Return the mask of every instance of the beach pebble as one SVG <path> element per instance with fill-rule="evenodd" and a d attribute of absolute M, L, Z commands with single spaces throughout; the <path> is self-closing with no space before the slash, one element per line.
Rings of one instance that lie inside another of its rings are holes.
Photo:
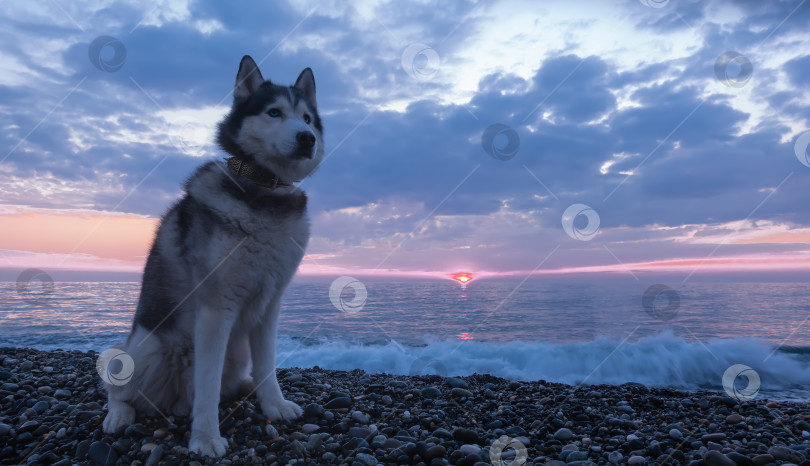
<path fill-rule="evenodd" d="M 772 455 L 776 460 L 780 460 L 796 464 L 802 463 L 805 459 L 804 455 L 796 451 L 786 447 L 780 445 L 776 445 L 768 448 L 768 454 Z"/>
<path fill-rule="evenodd" d="M 683 433 L 679 430 L 674 428 L 669 431 L 669 437 L 677 441 L 681 440 L 683 437 Z"/>
<path fill-rule="evenodd" d="M 6 436 L 10 434 L 11 430 L 11 426 L 7 424 L 1 423 L 0 424 L 0 436 Z"/>
<path fill-rule="evenodd" d="M 343 409 L 351 407 L 352 403 L 351 399 L 349 397 L 345 397 L 341 396 L 342 397 L 337 397 L 330 400 L 324 405 L 324 409 Z"/>
<path fill-rule="evenodd" d="M 58 399 L 67 399 L 71 397 L 72 395 L 71 391 L 66 389 L 56 389 L 53 396 Z"/>
<path fill-rule="evenodd" d="M 350 428 L 348 434 L 349 438 L 360 438 L 364 439 L 368 437 L 371 433 L 370 429 L 365 427 L 359 427 L 355 426 Z"/>
<path fill-rule="evenodd" d="M 452 388 L 451 390 L 451 394 L 453 397 L 464 398 L 472 398 L 473 396 L 472 392 L 466 389 L 457 387 L 458 388 Z"/>
<path fill-rule="evenodd" d="M 161 459 L 163 455 L 163 447 L 159 445 L 152 449 L 146 461 L 145 466 L 156 466 Z"/>
<path fill-rule="evenodd" d="M 441 392 L 438 388 L 434 387 L 426 387 L 421 390 L 422 397 L 429 398 L 431 399 L 441 397 Z"/>
<path fill-rule="evenodd" d="M 119 458 L 118 454 L 114 451 L 110 445 L 100 441 L 96 441 L 89 446 L 88 457 L 93 464 L 97 466 L 113 466 L 117 462 Z"/>
<path fill-rule="evenodd" d="M 622 461 L 623 457 L 622 453 L 617 451 L 613 451 L 608 454 L 608 461 L 612 464 L 617 465 Z"/>
<path fill-rule="evenodd" d="M 267 435 L 270 439 L 274 439 L 279 437 L 279 434 L 276 428 L 271 424 L 266 424 L 265 427 L 265 431 Z"/>
<path fill-rule="evenodd" d="M 761 454 L 753 457 L 752 462 L 754 466 L 763 466 L 774 462 L 775 458 L 769 454 Z"/>
<path fill-rule="evenodd" d="M 370 421 L 370 416 L 360 411 L 353 411 L 351 415 L 351 418 L 357 422 L 361 424 L 368 424 Z"/>
<path fill-rule="evenodd" d="M 353 464 L 360 466 L 376 466 L 377 462 L 376 458 L 372 455 L 364 453 L 358 453 L 355 457 L 355 461 Z"/>
<path fill-rule="evenodd" d="M 461 379 L 454 377 L 450 377 L 445 380 L 445 382 L 449 387 L 454 388 L 462 388 L 467 389 L 469 384 L 465 381 Z"/>
<path fill-rule="evenodd" d="M 425 451 L 424 455 L 422 455 L 425 460 L 430 461 L 436 458 L 440 458 L 446 456 L 446 448 L 441 445 L 436 445 L 429 448 Z"/>
<path fill-rule="evenodd" d="M 324 411 L 324 407 L 319 404 L 315 403 L 310 403 L 304 408 L 303 415 L 304 418 L 319 418 L 323 415 Z"/>
<path fill-rule="evenodd" d="M 736 463 L 725 455 L 720 452 L 713 450 L 706 452 L 704 459 L 707 466 L 736 466 Z"/>
<path fill-rule="evenodd" d="M 571 440 L 574 436 L 573 432 L 567 428 L 561 428 L 554 433 L 554 438 L 560 441 L 565 442 Z"/>
<path fill-rule="evenodd" d="M 627 461 L 627 464 L 632 466 L 635 465 L 643 465 L 646 461 L 646 460 L 643 456 L 635 455 L 630 457 L 629 457 Z"/>
<path fill-rule="evenodd" d="M 707 433 L 709 434 L 704 434 L 701 438 L 701 439 L 704 443 L 713 442 L 720 442 L 726 439 L 726 433 Z"/>
<path fill-rule="evenodd" d="M 305 434 L 311 434 L 317 432 L 320 428 L 320 426 L 315 424 L 304 424 L 301 429 L 301 431 Z"/>
<path fill-rule="evenodd" d="M 743 421 L 743 419 L 741 415 L 736 413 L 734 413 L 727 416 L 726 421 L 730 424 L 737 424 Z"/>
<path fill-rule="evenodd" d="M 469 429 L 463 428 L 455 428 L 452 433 L 452 438 L 459 442 L 473 444 L 478 443 L 479 439 L 479 435 L 474 431 Z"/>

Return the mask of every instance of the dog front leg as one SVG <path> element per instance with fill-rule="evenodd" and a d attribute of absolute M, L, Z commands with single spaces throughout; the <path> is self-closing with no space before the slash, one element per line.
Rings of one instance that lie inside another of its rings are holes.
<path fill-rule="evenodd" d="M 253 379 L 256 386 L 256 390 L 263 412 L 268 419 L 275 420 L 291 420 L 301 416 L 302 410 L 297 404 L 284 398 L 277 380 L 275 364 L 276 332 L 277 323 L 280 310 L 280 303 L 276 300 L 271 305 L 267 319 L 250 332 L 250 342 L 253 367 Z"/>
<path fill-rule="evenodd" d="M 192 425 L 189 449 L 200 454 L 215 457 L 224 456 L 229 443 L 220 435 L 218 412 L 225 355 L 233 322 L 233 313 L 226 310 L 216 310 L 205 307 L 199 311 L 195 322 L 194 335 L 194 360 L 193 364 L 194 396 L 192 412 Z"/>

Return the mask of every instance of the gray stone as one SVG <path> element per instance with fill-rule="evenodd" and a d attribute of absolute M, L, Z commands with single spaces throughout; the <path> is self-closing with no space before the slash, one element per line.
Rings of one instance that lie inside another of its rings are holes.
<path fill-rule="evenodd" d="M 69 398 L 73 395 L 70 391 L 70 390 L 64 389 L 56 389 L 53 396 L 58 399 L 65 399 Z"/>
<path fill-rule="evenodd" d="M 39 401 L 31 408 L 39 414 L 41 414 L 48 410 L 50 406 L 48 402 L 43 400 L 44 401 Z"/>
<path fill-rule="evenodd" d="M 581 451 L 573 451 L 567 456 L 566 461 L 567 463 L 571 463 L 577 461 L 582 461 L 587 460 L 588 456 L 587 452 Z"/>
<path fill-rule="evenodd" d="M 567 428 L 561 428 L 554 433 L 554 438 L 562 442 L 566 442 L 571 440 L 574 436 L 573 432 Z"/>
<path fill-rule="evenodd" d="M 431 399 L 441 397 L 441 392 L 438 388 L 434 387 L 426 387 L 421 390 L 422 397 L 429 398 Z"/>
<path fill-rule="evenodd" d="M 348 408 L 352 406 L 352 400 L 348 397 L 338 397 L 328 401 L 324 406 L 324 408 L 329 409 L 343 409 Z"/>
<path fill-rule="evenodd" d="M 349 428 L 348 436 L 352 438 L 360 438 L 364 439 L 370 436 L 371 432 L 369 428 L 363 427 L 358 427 L 357 426 Z"/>
<path fill-rule="evenodd" d="M 91 444 L 89 449 L 88 456 L 92 464 L 99 466 L 114 466 L 119 458 L 118 454 L 113 449 L 110 445 L 100 441 L 96 441 Z"/>
<path fill-rule="evenodd" d="M 305 434 L 311 434 L 317 432 L 320 428 L 320 426 L 315 424 L 304 424 L 301 429 L 301 431 Z"/>
<path fill-rule="evenodd" d="M 358 453 L 355 457 L 354 465 L 363 466 L 376 466 L 377 462 L 376 458 L 372 455 L 364 453 Z"/>
<path fill-rule="evenodd" d="M 669 431 L 669 435 L 672 439 L 677 441 L 682 439 L 683 437 L 683 433 L 679 430 L 674 428 Z"/>
<path fill-rule="evenodd" d="M 163 448 L 161 444 L 152 449 L 146 462 L 144 466 L 156 466 L 162 457 L 163 455 Z"/>
<path fill-rule="evenodd" d="M 0 424 L 0 436 L 6 436 L 10 434 L 11 430 L 11 426 L 7 424 L 1 423 Z"/>
<path fill-rule="evenodd" d="M 618 465 L 621 461 L 623 458 L 623 454 L 617 451 L 613 451 L 608 454 L 608 460 L 611 464 Z"/>
<path fill-rule="evenodd" d="M 319 404 L 315 403 L 311 403 L 304 408 L 303 415 L 304 418 L 318 418 L 324 414 L 324 408 Z"/>
<path fill-rule="evenodd" d="M 710 450 L 705 454 L 704 460 L 707 466 L 736 466 L 736 463 L 721 452 L 714 450 Z"/>
<path fill-rule="evenodd" d="M 768 449 L 768 454 L 772 455 L 776 460 L 780 460 L 785 461 L 796 464 L 802 463 L 806 458 L 800 453 L 787 447 L 776 445 Z"/>
<path fill-rule="evenodd" d="M 370 416 L 360 411 L 353 411 L 351 415 L 351 418 L 357 422 L 361 424 L 368 424 L 370 421 Z"/>
<path fill-rule="evenodd" d="M 646 460 L 643 456 L 635 455 L 628 458 L 627 463 L 629 465 L 643 465 L 646 461 Z"/>
<path fill-rule="evenodd" d="M 701 438 L 701 439 L 704 443 L 713 442 L 720 442 L 726 439 L 726 433 L 707 433 L 709 434 L 704 434 Z"/>
<path fill-rule="evenodd" d="M 453 430 L 452 435 L 453 439 L 460 442 L 465 443 L 477 444 L 479 440 L 479 435 L 474 431 L 469 429 L 461 428 L 457 428 Z"/>
<path fill-rule="evenodd" d="M 455 397 L 462 397 L 469 398 L 473 397 L 473 395 L 470 391 L 463 388 L 457 388 L 452 388 L 451 391 L 451 395 Z"/>
<path fill-rule="evenodd" d="M 450 377 L 445 380 L 446 384 L 452 388 L 464 388 L 464 389 L 468 388 L 468 386 L 467 382 L 461 379 L 454 377 Z"/>

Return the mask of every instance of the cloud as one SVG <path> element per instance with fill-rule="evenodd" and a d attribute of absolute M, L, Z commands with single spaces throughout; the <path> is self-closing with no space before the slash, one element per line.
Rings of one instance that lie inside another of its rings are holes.
<path fill-rule="evenodd" d="M 199 163 L 224 156 L 212 142 L 214 126 L 227 110 L 239 57 L 248 53 L 260 62 L 264 77 L 290 84 L 304 67 L 313 66 L 326 133 L 327 159 L 316 174 L 302 184 L 310 196 L 313 221 L 312 260 L 331 268 L 356 264 L 425 271 L 466 264 L 489 270 L 531 270 L 555 245 L 561 245 L 547 265 L 557 267 L 615 263 L 605 244 L 622 260 L 640 262 L 710 253 L 707 244 L 676 242 L 659 229 L 701 225 L 720 234 L 731 222 L 746 221 L 763 229 L 761 238 L 777 237 L 766 225 L 788 225 L 800 231 L 810 223 L 803 190 L 810 173 L 793 155 L 793 139 L 810 125 L 810 96 L 801 83 L 809 65 L 802 25 L 809 13 L 789 0 L 763 6 L 756 2 L 671 2 L 663 8 L 650 8 L 637 1 L 575 8 L 565 3 L 465 2 L 410 4 L 383 1 L 360 5 L 312 2 L 233 6 L 211 1 L 147 4 L 112 1 L 37 8 L 14 5 L 0 22 L 0 56 L 8 66 L 0 74 L 0 202 L 28 208 L 110 210 L 157 219 L 179 195 L 182 182 Z M 569 241 L 559 225 L 562 212 L 572 203 L 585 203 L 599 213 L 603 227 L 592 246 Z M 740 88 L 723 84 L 714 73 L 718 56 L 736 50 L 752 63 L 752 79 Z M 88 59 L 90 43 L 102 34 L 119 40 L 127 53 L 118 72 L 102 71 Z M 415 79 L 402 65 L 402 51 L 415 42 L 425 44 L 440 58 L 435 74 Z M 512 159 L 498 160 L 485 152 L 485 131 L 494 123 L 507 126 L 520 144 Z M 728 244 L 728 253 L 804 250 L 801 243 Z"/>

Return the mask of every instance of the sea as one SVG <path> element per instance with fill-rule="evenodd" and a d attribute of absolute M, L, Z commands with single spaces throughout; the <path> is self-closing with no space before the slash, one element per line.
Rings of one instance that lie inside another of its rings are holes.
<path fill-rule="evenodd" d="M 639 383 L 649 386 L 694 390 L 710 389 L 751 398 L 810 401 L 810 288 L 805 283 L 662 281 L 626 277 L 606 279 L 504 278 L 478 278 L 465 284 L 449 279 L 341 277 L 296 277 L 284 296 L 279 328 L 277 366 L 345 370 L 360 369 L 373 373 L 461 376 L 477 373 L 524 381 L 544 381 L 580 385 Z M 31 282 L 27 284 L 0 281 L 0 347 L 26 347 L 44 350 L 104 350 L 126 339 L 140 292 L 139 282 Z"/>

